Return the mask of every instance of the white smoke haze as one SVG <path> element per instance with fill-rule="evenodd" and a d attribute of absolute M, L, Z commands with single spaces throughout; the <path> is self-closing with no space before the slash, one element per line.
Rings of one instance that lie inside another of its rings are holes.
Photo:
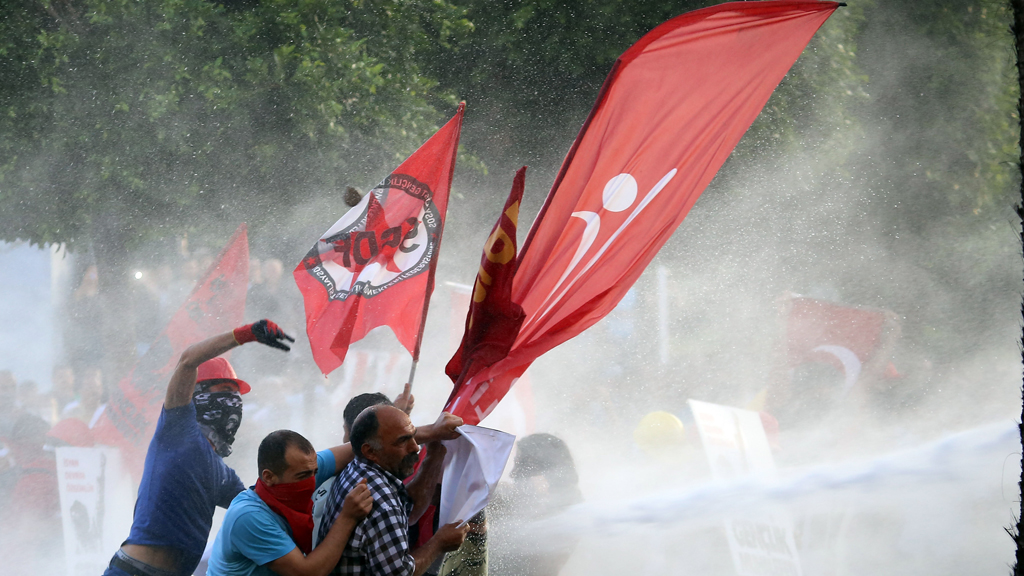
<path fill-rule="evenodd" d="M 846 132 L 831 125 L 799 136 L 803 144 L 785 151 L 758 142 L 729 162 L 618 309 L 599 324 L 540 358 L 529 372 L 535 415 L 511 433 L 550 432 L 569 443 L 585 502 L 522 527 L 531 553 L 541 541 L 554 548 L 576 545 L 561 574 L 735 574 L 725 532 L 727 519 L 776 515 L 792 520 L 804 575 L 907 574 L 1006 574 L 1013 561 L 1014 543 L 1004 530 L 1019 512 L 1020 441 L 1015 427 L 1021 407 L 1020 300 L 1022 286 L 1018 220 L 1008 200 L 986 226 L 958 226 L 962 206 L 948 206 L 921 196 L 928 183 L 906 188 L 903 176 L 922 142 L 934 150 L 943 133 L 918 124 L 909 129 L 887 115 L 887 101 L 870 100 L 852 114 L 861 122 Z M 726 482 L 714 481 L 685 401 L 692 399 L 744 408 L 772 383 L 784 336 L 778 301 L 787 293 L 894 311 L 906 335 L 896 341 L 891 360 L 901 377 L 829 402 L 794 426 L 780 420 L 775 478 Z M 248 486 L 256 479 L 255 446 L 273 428 L 291 428 L 305 434 L 319 450 L 340 443 L 343 367 L 326 380 L 315 371 L 300 316 L 293 315 L 285 326 L 298 340 L 290 356 L 262 350 L 234 356 L 240 377 L 254 383 L 230 463 Z M 452 388 L 443 371 L 462 333 L 450 283 L 472 284 L 482 247 L 510 186 L 512 173 L 482 172 L 458 164 L 415 389 L 417 425 L 433 420 Z M 310 246 L 345 210 L 338 190 L 319 190 L 299 208 L 259 207 L 274 215 L 250 230 L 251 257 L 284 262 L 284 298 L 302 307 L 290 271 Z M 862 49 L 871 99 L 920 83 L 913 76 L 936 49 L 920 38 L 886 38 L 902 23 L 896 18 L 865 33 Z M 576 130 L 572 125 L 544 158 L 502 158 L 502 165 L 531 164 L 519 233 L 521 244 Z M 666 462 L 646 455 L 632 439 L 642 416 L 660 409 L 682 417 L 687 443 Z M 379 329 L 352 350 L 393 356 L 394 361 L 374 377 L 392 398 L 400 392 L 411 362 L 390 333 Z M 191 245 L 215 254 L 236 224 L 220 213 L 204 238 L 191 237 Z M 130 256 L 149 272 L 155 260 L 170 260 L 180 239 L 167 237 Z M 37 557 L 15 553 L 0 572 L 20 575 L 39 566 Z M 366 191 L 399 163 L 366 168 L 370 181 L 345 181 Z M 468 102 L 466 131 L 503 120 L 474 118 L 474 102 Z M 63 573 L 63 550 L 53 549 L 45 573 Z M 667 309 L 658 305 L 658 269 L 667 281 Z M 1015 183 L 1014 157 L 996 153 Z M 973 86 L 963 86 L 957 102 L 978 98 Z M 257 355 L 286 368 L 265 373 Z M 483 423 L 503 427 L 516 420 L 504 417 Z M 76 255 L 78 277 L 88 256 Z M 913 213 L 928 208 L 925 224 Z M 371 391 L 364 381 L 350 392 Z M 953 121 L 970 121 L 948 109 Z"/>

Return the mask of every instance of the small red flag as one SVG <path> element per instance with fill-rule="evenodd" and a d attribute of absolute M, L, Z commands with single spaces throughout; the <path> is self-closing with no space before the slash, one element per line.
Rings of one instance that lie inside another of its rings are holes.
<path fill-rule="evenodd" d="M 857 381 L 864 367 L 882 348 L 887 317 L 892 315 L 883 310 L 846 306 L 812 298 L 796 297 L 789 301 L 789 312 L 786 322 L 787 365 L 792 368 L 808 362 L 828 363 L 845 374 L 844 392 L 849 391 Z"/>
<path fill-rule="evenodd" d="M 511 300 L 512 284 L 517 266 L 517 228 L 520 204 L 523 196 L 526 167 L 522 167 L 516 172 L 512 188 L 504 207 L 485 244 L 480 269 L 476 278 L 462 342 L 455 354 L 446 367 L 446 374 L 458 385 L 481 370 L 506 357 L 515 340 L 525 316 L 521 307 Z"/>
<path fill-rule="evenodd" d="M 193 289 L 185 303 L 179 308 L 161 333 L 131 371 L 111 394 L 105 409 L 93 430 L 94 439 L 98 443 L 121 447 L 126 462 L 132 463 L 136 476 L 140 475 L 148 442 L 152 436 L 166 393 L 167 384 L 181 354 L 188 346 L 236 327 L 243 322 L 249 273 L 249 255 L 246 224 L 242 223 L 237 229 L 215 262 Z"/>
<path fill-rule="evenodd" d="M 471 378 L 454 391 L 448 407 L 471 425 L 487 414 L 537 357 L 596 323 L 615 307 L 680 223 L 735 147 L 815 32 L 839 5 L 834 2 L 804 1 L 732 2 L 683 14 L 650 31 L 616 61 L 563 165 L 522 249 L 511 299 L 522 307 L 527 317 L 508 356 Z"/>
<path fill-rule="evenodd" d="M 308 335 L 314 359 L 325 376 L 343 363 L 350 343 L 362 338 L 374 328 L 386 325 L 392 329 L 401 344 L 417 359 L 427 303 L 433 288 L 434 277 L 465 105 L 461 103 L 454 117 L 338 221 L 321 237 L 294 270 L 293 275 L 304 299 Z"/>

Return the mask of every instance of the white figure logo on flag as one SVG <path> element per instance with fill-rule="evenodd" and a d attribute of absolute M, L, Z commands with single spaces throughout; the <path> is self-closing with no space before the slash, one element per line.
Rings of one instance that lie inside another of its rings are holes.
<path fill-rule="evenodd" d="M 598 212 L 582 211 L 573 212 L 571 216 L 582 220 L 585 224 L 578 248 L 565 271 L 538 309 L 541 313 L 536 316 L 537 320 L 543 318 L 565 295 L 568 291 L 601 257 L 624 230 L 658 195 L 676 174 L 677 170 L 673 168 L 651 188 L 622 224 L 615 230 L 596 253 L 559 293 L 558 290 L 591 248 L 599 235 L 601 226 L 601 212 L 619 213 L 631 207 L 637 198 L 638 186 L 635 178 L 626 172 L 609 179 L 602 192 L 602 205 Z M 557 296 L 552 300 L 557 291 Z"/>

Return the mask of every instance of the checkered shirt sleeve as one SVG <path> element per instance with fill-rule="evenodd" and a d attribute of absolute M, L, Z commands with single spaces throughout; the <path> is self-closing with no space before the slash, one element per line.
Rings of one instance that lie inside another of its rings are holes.
<path fill-rule="evenodd" d="M 408 520 L 412 503 L 401 481 L 373 464 L 356 459 L 346 467 L 332 487 L 325 506 L 324 519 L 319 532 L 320 542 L 330 529 L 342 507 L 345 496 L 362 478 L 366 478 L 368 486 L 374 498 L 373 508 L 370 514 L 357 525 L 333 574 L 348 576 L 412 576 L 415 570 L 415 562 L 410 553 Z"/>

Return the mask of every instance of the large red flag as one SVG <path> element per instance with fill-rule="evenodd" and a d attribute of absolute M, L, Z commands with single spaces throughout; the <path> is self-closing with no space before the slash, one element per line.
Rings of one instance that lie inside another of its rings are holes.
<path fill-rule="evenodd" d="M 456 115 L 404 162 L 331 227 L 316 243 L 295 269 L 293 275 L 304 299 L 308 334 L 314 359 L 323 374 L 327 374 L 342 364 L 350 344 L 362 338 L 372 329 L 385 325 L 391 328 L 400 342 L 417 359 L 427 301 L 431 292 L 463 117 L 464 104 L 460 104 Z"/>
<path fill-rule="evenodd" d="M 241 324 L 244 318 L 248 277 L 249 255 L 246 224 L 242 223 L 238 228 L 215 262 L 193 289 L 188 298 L 176 312 L 167 325 L 129 374 L 119 384 L 118 388 L 112 393 L 105 409 L 93 430 L 95 442 L 121 447 L 127 462 L 134 463 L 137 472 L 141 472 L 144 452 L 155 428 L 170 377 L 182 352 L 190 345 L 229 330 Z"/>
<path fill-rule="evenodd" d="M 719 169 L 815 32 L 839 5 L 834 2 L 802 1 L 733 2 L 687 13 L 666 22 L 643 37 L 616 61 L 590 114 L 568 154 L 525 243 L 513 287 L 513 301 L 521 305 L 527 317 L 508 356 L 463 384 L 447 406 L 471 424 L 486 415 L 535 358 L 597 322 L 613 309 L 679 224 Z"/>
<path fill-rule="evenodd" d="M 446 372 L 456 385 L 505 357 L 511 348 L 525 316 L 521 307 L 511 300 L 512 286 L 517 264 L 517 229 L 520 203 L 523 197 L 526 166 L 516 171 L 512 189 L 500 215 L 485 244 L 481 265 L 475 283 L 462 341 L 459 348 L 446 367 Z"/>

